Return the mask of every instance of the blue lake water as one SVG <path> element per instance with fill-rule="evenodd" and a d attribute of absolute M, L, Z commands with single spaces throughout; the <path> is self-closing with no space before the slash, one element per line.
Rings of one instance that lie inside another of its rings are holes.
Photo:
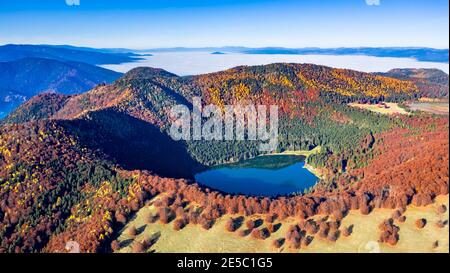
<path fill-rule="evenodd" d="M 302 159 L 288 166 L 276 167 L 269 165 L 261 167 L 261 162 L 256 162 L 255 166 L 248 162 L 244 164 L 237 165 L 224 166 L 205 171 L 196 175 L 195 178 L 197 182 L 213 189 L 232 194 L 241 194 L 259 196 L 268 196 L 285 195 L 302 192 L 307 189 L 315 185 L 318 180 L 318 178 L 304 167 L 304 162 Z M 273 156 L 268 156 L 273 162 Z"/>

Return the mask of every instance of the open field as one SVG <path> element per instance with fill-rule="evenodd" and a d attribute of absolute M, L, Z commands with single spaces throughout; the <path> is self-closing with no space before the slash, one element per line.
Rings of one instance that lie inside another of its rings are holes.
<path fill-rule="evenodd" d="M 413 111 L 421 111 L 442 115 L 448 115 L 449 113 L 449 103 L 447 102 L 413 102 L 408 105 L 409 109 Z"/>
<path fill-rule="evenodd" d="M 391 115 L 394 114 L 402 114 L 404 115 L 409 114 L 405 109 L 401 107 L 396 103 L 385 103 L 386 107 L 377 104 L 373 104 L 353 103 L 348 103 L 349 106 L 367 110 L 378 113 Z"/>
<path fill-rule="evenodd" d="M 431 98 L 423 97 L 418 99 L 419 102 L 437 102 L 448 103 L 449 101 L 449 99 L 447 98 Z"/>
<path fill-rule="evenodd" d="M 292 155 L 303 156 L 307 157 L 313 154 L 315 154 L 320 153 L 321 149 L 321 146 L 316 146 L 316 147 L 310 150 L 306 150 L 290 151 L 285 151 L 278 153 L 272 153 L 267 155 Z"/>
<path fill-rule="evenodd" d="M 299 222 L 291 217 L 281 222 L 281 227 L 266 240 L 257 240 L 248 235 L 244 237 L 239 237 L 238 232 L 228 232 L 225 228 L 225 223 L 229 216 L 221 217 L 211 229 L 206 231 L 199 226 L 190 224 L 178 232 L 173 229 L 173 222 L 165 225 L 158 222 L 151 224 L 147 224 L 146 220 L 150 212 L 155 214 L 156 208 L 151 205 L 147 205 L 137 213 L 135 217 L 124 227 L 118 239 L 121 246 L 120 252 L 131 252 L 133 243 L 149 238 L 155 243 L 146 251 L 151 252 L 292 252 L 407 252 L 449 252 L 449 231 L 448 222 L 449 214 L 448 210 L 443 214 L 437 213 L 437 207 L 443 203 L 448 207 L 449 202 L 448 195 L 437 197 L 435 203 L 425 207 L 419 207 L 409 206 L 404 214 L 407 220 L 402 224 L 395 220 L 395 225 L 400 227 L 400 239 L 396 246 L 377 243 L 380 232 L 377 228 L 381 222 L 391 217 L 394 210 L 388 209 L 376 209 L 368 215 L 362 215 L 357 211 L 351 211 L 342 221 L 341 228 L 353 225 L 353 233 L 348 237 L 340 236 L 336 242 L 331 242 L 315 237 L 309 246 L 298 250 L 294 250 L 284 246 L 279 249 L 272 247 L 272 240 L 283 238 L 290 225 Z M 424 218 L 428 221 L 424 229 L 418 229 L 415 225 L 415 220 Z M 137 227 L 138 235 L 133 238 L 128 234 L 129 227 Z M 439 229 L 436 225 L 438 220 L 447 221 L 445 227 Z M 439 245 L 433 249 L 433 245 L 437 241 Z M 319 215 L 313 218 L 317 219 L 324 217 Z M 255 219 L 259 216 L 251 216 Z M 261 227 L 267 225 L 263 223 Z"/>

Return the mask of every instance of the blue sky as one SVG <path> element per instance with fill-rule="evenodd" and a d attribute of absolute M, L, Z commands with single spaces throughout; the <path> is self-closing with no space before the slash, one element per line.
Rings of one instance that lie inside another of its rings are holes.
<path fill-rule="evenodd" d="M 191 47 L 234 45 L 256 47 L 272 46 L 299 47 L 315 46 L 319 47 L 362 46 L 422 46 L 440 48 L 449 48 L 449 31 L 448 0 L 278 0 L 213 0 L 147 0 L 79 0 L 81 5 L 67 5 L 66 2 L 77 2 L 77 0 L 0 0 L 0 43 L 67 44 L 100 47 L 115 47 L 142 48 L 182 46 Z"/>

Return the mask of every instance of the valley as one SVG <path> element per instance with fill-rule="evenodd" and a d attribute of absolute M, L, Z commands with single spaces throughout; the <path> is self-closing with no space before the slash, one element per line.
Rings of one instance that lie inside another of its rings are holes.
<path fill-rule="evenodd" d="M 397 114 L 383 115 L 348 105 L 352 103 L 377 105 L 412 101 L 434 90 L 434 85 L 423 80 L 420 87 L 412 81 L 351 70 L 308 64 L 279 63 L 259 66 L 242 66 L 214 73 L 182 77 L 158 68 L 135 68 L 110 84 L 97 85 L 90 91 L 75 95 L 41 94 L 26 102 L 0 122 L 0 252 L 65 252 L 66 241 L 78 241 L 82 252 L 145 251 L 173 252 L 177 246 L 180 251 L 227 251 L 232 249 L 246 251 L 276 251 L 272 245 L 286 253 L 285 244 L 296 250 L 357 252 L 365 236 L 379 243 L 383 251 L 442 251 L 448 248 L 448 236 L 441 240 L 434 250 L 429 246 L 448 229 L 448 212 L 434 213 L 441 204 L 448 208 L 448 116 L 416 111 L 408 115 Z M 254 104 L 279 105 L 278 147 L 274 154 L 268 155 L 259 150 L 260 141 L 233 140 L 229 141 L 174 141 L 170 136 L 170 107 L 181 104 L 191 110 L 195 96 L 200 96 L 204 104 L 212 103 L 220 107 L 250 101 Z M 234 164 L 267 158 L 268 162 L 258 162 L 259 166 L 282 167 L 283 159 L 290 159 L 306 155 L 308 166 L 321 171 L 308 190 L 280 196 L 265 195 L 255 189 L 255 194 L 232 194 L 199 184 L 194 175 L 228 163 Z M 412 229 L 420 216 L 430 222 L 419 234 Z M 180 246 L 186 238 L 192 238 L 193 246 Z M 223 249 L 213 241 L 218 235 L 223 242 Z M 353 236 L 339 236 L 355 227 Z M 397 222 L 406 217 L 404 225 Z M 259 221 L 247 221 L 264 219 L 262 227 Z M 438 220 L 441 228 L 434 228 Z M 247 228 L 241 229 L 244 220 Z"/>

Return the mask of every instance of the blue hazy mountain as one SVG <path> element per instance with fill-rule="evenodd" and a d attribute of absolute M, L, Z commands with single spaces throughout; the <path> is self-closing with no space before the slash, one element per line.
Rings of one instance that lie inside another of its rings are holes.
<path fill-rule="evenodd" d="M 244 50 L 242 53 L 253 54 L 288 54 L 311 55 L 360 55 L 380 57 L 412 58 L 421 61 L 438 62 L 449 63 L 449 53 L 448 49 L 419 48 L 411 47 L 373 47 L 345 48 L 293 48 L 271 47 L 267 47 L 265 48 L 257 48 Z"/>
<path fill-rule="evenodd" d="M 99 48 L 79 47 L 68 45 L 6 45 L 0 47 L 0 61 L 8 61 L 28 57 L 34 57 L 76 61 L 92 64 L 114 64 L 138 61 L 144 56 L 143 53 L 147 56 L 151 56 L 148 52 L 160 53 L 163 52 L 198 52 L 203 51 L 229 53 L 262 54 L 287 54 L 310 55 L 360 55 L 382 57 L 413 58 L 419 61 L 441 62 L 445 63 L 449 62 L 449 53 L 448 49 L 438 49 L 422 47 L 365 47 L 319 48 L 315 47 L 301 48 L 269 47 L 256 48 L 237 46 L 209 47 L 183 47 L 161 48 L 154 48 L 141 50 L 122 48 Z"/>
<path fill-rule="evenodd" d="M 256 48 L 233 46 L 226 46 L 224 47 L 200 47 L 192 48 L 184 47 L 162 48 L 157 48 L 137 51 L 131 50 L 129 51 L 138 52 L 200 52 L 198 51 L 207 52 L 243 53 L 248 54 L 284 54 L 307 55 L 361 55 L 379 57 L 413 58 L 419 61 L 439 62 L 446 63 L 449 61 L 449 53 L 448 49 L 439 49 L 420 47 L 366 47 L 332 48 L 318 48 L 314 47 L 304 48 L 265 47 L 260 48 Z"/>
<path fill-rule="evenodd" d="M 39 58 L 26 58 L 8 62 L 0 62 L 0 118 L 5 116 L 9 112 L 29 98 L 37 94 L 45 92 L 54 92 L 66 94 L 72 94 L 84 92 L 91 89 L 95 86 L 102 83 L 111 83 L 123 74 L 85 63 Z"/>
<path fill-rule="evenodd" d="M 18 45 L 10 44 L 8 45 L 0 46 L 0 61 L 12 61 L 25 58 L 44 58 L 65 61 L 69 61 L 82 62 L 95 65 L 108 64 L 116 64 L 136 61 L 141 59 L 139 54 L 128 52 L 123 49 L 98 49 L 82 47 L 78 47 L 63 45 L 64 46 L 44 45 Z"/>

